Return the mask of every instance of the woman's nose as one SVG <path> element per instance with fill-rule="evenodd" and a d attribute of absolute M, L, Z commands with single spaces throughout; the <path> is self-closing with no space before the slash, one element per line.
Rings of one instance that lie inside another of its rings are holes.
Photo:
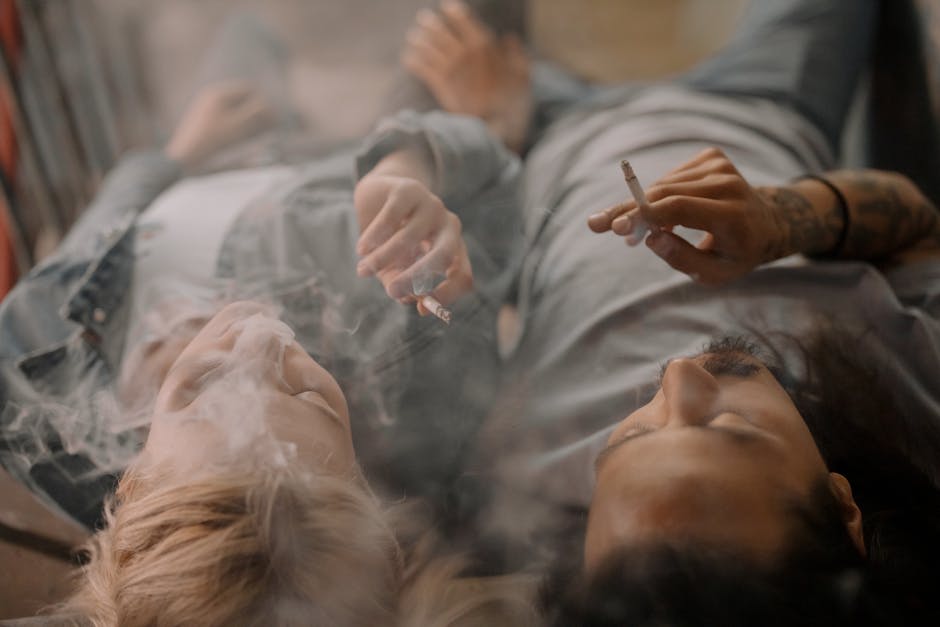
<path fill-rule="evenodd" d="M 710 419 L 712 408 L 719 392 L 718 382 L 709 372 L 690 359 L 675 359 L 668 365 L 663 378 L 662 388 L 667 412 L 667 425 L 684 426 L 705 424 Z"/>

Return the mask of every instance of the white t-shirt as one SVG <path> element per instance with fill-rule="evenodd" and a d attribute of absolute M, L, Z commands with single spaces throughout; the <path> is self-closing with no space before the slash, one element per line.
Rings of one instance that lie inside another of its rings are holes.
<path fill-rule="evenodd" d="M 180 313 L 172 303 L 186 301 L 188 307 L 203 303 L 209 306 L 221 287 L 215 277 L 217 260 L 225 238 L 235 220 L 246 210 L 260 203 L 278 202 L 288 187 L 285 183 L 292 177 L 294 169 L 285 165 L 242 170 L 229 171 L 184 179 L 164 191 L 141 215 L 136 226 L 135 257 L 130 294 L 130 316 L 125 351 L 132 350 L 136 342 L 161 331 L 153 327 L 162 317 L 171 316 L 178 319 Z M 168 302 L 174 314 L 153 315 L 165 308 Z"/>

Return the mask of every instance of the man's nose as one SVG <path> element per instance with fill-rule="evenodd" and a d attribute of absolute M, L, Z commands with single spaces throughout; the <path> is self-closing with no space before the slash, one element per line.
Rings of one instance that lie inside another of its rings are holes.
<path fill-rule="evenodd" d="M 719 392 L 718 382 L 709 372 L 690 359 L 674 359 L 668 366 L 663 378 L 662 388 L 667 412 L 667 426 L 703 425 L 709 421 L 712 414 L 712 409 Z"/>

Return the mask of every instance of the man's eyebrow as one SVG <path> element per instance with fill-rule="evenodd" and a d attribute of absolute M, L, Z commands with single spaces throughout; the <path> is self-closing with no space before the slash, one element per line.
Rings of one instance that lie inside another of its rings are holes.
<path fill-rule="evenodd" d="M 594 464 L 595 475 L 599 472 L 602 465 L 615 451 L 628 442 L 660 430 L 656 428 L 638 428 L 628 432 L 603 448 L 595 459 Z M 752 444 L 760 440 L 753 432 L 723 426 L 689 425 L 688 428 L 706 429 L 710 432 L 718 433 L 723 437 L 732 439 L 740 443 Z"/>

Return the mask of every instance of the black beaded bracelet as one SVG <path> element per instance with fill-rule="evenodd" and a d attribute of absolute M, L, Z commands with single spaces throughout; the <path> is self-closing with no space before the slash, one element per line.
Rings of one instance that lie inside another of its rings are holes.
<path fill-rule="evenodd" d="M 842 227 L 835 244 L 829 252 L 818 255 L 815 257 L 825 257 L 836 258 L 841 256 L 848 236 L 850 225 L 850 215 L 847 201 L 841 190 L 824 176 L 811 174 L 805 174 L 793 180 L 794 183 L 804 180 L 814 180 L 824 185 L 835 195 L 843 220 Z"/>

